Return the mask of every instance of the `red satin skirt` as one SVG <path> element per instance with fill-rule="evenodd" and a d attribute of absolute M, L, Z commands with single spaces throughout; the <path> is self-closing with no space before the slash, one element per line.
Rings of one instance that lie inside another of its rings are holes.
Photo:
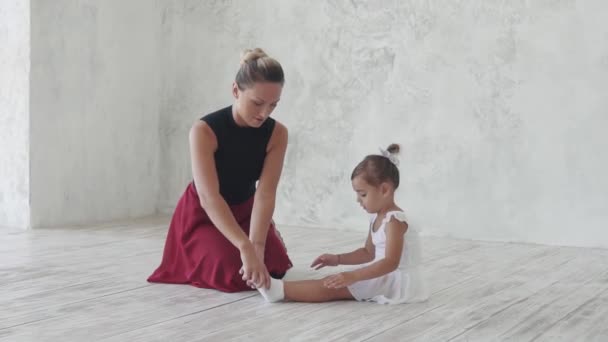
<path fill-rule="evenodd" d="M 252 290 L 242 279 L 239 271 L 242 266 L 239 250 L 229 242 L 219 230 L 213 224 L 200 204 L 199 198 L 193 183 L 190 183 L 177 204 L 168 232 L 161 264 L 148 279 L 148 282 L 178 284 L 186 284 L 203 288 L 215 289 L 225 292 L 235 292 Z M 284 245 L 277 233 L 274 224 L 271 223 L 267 236 L 264 261 L 269 273 L 275 278 L 282 278 L 292 265 Z M 250 222 L 253 205 L 253 197 L 245 202 L 237 205 L 230 206 L 231 211 L 244 232 L 249 236 Z"/>

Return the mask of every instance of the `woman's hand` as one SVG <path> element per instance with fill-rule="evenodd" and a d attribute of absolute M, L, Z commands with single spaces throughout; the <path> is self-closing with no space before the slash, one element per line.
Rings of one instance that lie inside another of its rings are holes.
<path fill-rule="evenodd" d="M 333 275 L 329 276 L 324 279 L 323 285 L 327 288 L 337 289 L 341 288 L 346 287 L 356 282 L 357 280 L 352 272 L 343 272 Z"/>
<path fill-rule="evenodd" d="M 265 267 L 265 262 L 264 263 L 265 257 L 265 245 L 257 243 L 253 243 L 255 253 L 257 257 L 261 262 Z M 247 283 L 250 286 L 254 286 L 255 288 L 255 286 L 251 281 Z M 268 274 L 269 279 L 269 283 L 270 283 L 270 276 Z M 267 275 L 268 273 L 266 268 L 264 267 L 266 271 Z M 263 286 L 267 289 L 269 287 Z M 269 284 L 267 285 L 270 286 Z"/>
<path fill-rule="evenodd" d="M 337 255 L 331 254 L 323 254 L 315 259 L 311 265 L 310 267 L 315 268 L 313 269 L 318 270 L 326 266 L 335 266 L 339 265 L 339 258 Z"/>
<path fill-rule="evenodd" d="M 243 265 L 239 273 L 242 274 L 242 279 L 247 282 L 247 284 L 253 288 L 270 288 L 270 276 L 263 261 L 263 253 L 261 260 L 258 253 L 252 244 L 249 244 L 240 251 L 241 258 Z"/>

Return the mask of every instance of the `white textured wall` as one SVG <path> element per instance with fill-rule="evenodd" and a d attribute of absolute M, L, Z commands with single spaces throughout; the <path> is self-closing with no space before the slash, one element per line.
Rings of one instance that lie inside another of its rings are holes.
<path fill-rule="evenodd" d="M 161 27 L 161 45 L 160 62 L 162 66 L 160 109 L 160 189 L 158 198 L 159 208 L 163 211 L 171 211 L 188 182 L 192 178 L 189 161 L 188 132 L 193 122 L 206 112 L 217 109 L 230 103 L 231 76 L 239 60 L 239 56 L 233 53 L 239 49 L 234 38 L 238 36 L 239 28 L 226 20 L 230 15 L 230 6 L 219 2 L 193 2 L 175 1 L 163 7 Z"/>
<path fill-rule="evenodd" d="M 146 215 L 155 212 L 158 194 L 159 164 L 159 149 L 158 128 L 160 87 L 159 42 L 161 17 L 158 5 L 154 2 L 143 0 L 117 1 L 80 1 L 57 0 L 32 2 L 31 17 L 32 26 L 31 113 L 31 188 L 32 226 L 50 226 L 108 220 Z"/>
<path fill-rule="evenodd" d="M 9 227 L 24 228 L 29 226 L 30 217 L 29 198 L 29 85 L 30 61 L 30 19 L 29 15 L 30 5 L 29 0 L 0 0 L 0 227 Z"/>
<path fill-rule="evenodd" d="M 187 129 L 198 115 L 230 103 L 229 87 L 237 67 L 239 49 L 259 45 L 278 58 L 286 69 L 287 84 L 276 117 L 289 126 L 291 138 L 276 214 L 279 223 L 365 230 L 365 217 L 356 204 L 349 182 L 350 171 L 361 157 L 392 141 L 403 144 L 401 204 L 410 212 L 411 220 L 429 233 L 470 238 L 608 247 L 608 162 L 606 129 L 608 124 L 608 3 L 600 0 L 524 1 L 328 1 L 307 3 L 277 0 L 252 3 L 244 1 L 184 2 L 167 8 L 163 16 L 163 88 L 161 104 L 161 178 L 160 207 L 166 209 L 174 205 L 190 176 L 187 148 Z"/>

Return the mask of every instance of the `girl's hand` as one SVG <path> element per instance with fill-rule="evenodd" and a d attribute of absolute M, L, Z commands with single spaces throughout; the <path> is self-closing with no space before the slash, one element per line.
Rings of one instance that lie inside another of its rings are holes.
<path fill-rule="evenodd" d="M 250 245 L 241 250 L 241 258 L 243 265 L 239 273 L 242 274 L 242 279 L 247 282 L 247 284 L 253 288 L 260 288 L 262 287 L 268 289 L 270 286 L 270 276 L 262 260 L 261 261 L 252 245 Z"/>
<path fill-rule="evenodd" d="M 326 266 L 336 266 L 339 264 L 338 261 L 339 259 L 337 255 L 331 254 L 323 254 L 315 259 L 313 262 L 310 267 L 315 268 L 313 269 L 318 270 Z"/>
<path fill-rule="evenodd" d="M 354 276 L 352 272 L 344 272 L 329 276 L 324 279 L 323 285 L 327 288 L 337 289 L 349 286 L 357 281 Z"/>

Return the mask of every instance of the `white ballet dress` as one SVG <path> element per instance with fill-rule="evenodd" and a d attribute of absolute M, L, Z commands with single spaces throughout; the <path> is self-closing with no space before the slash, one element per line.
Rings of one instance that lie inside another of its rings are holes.
<path fill-rule="evenodd" d="M 347 287 L 355 299 L 359 301 L 372 301 L 381 304 L 393 304 L 423 302 L 428 298 L 428 292 L 421 271 L 421 254 L 418 230 L 409 225 L 404 238 L 403 249 L 398 269 L 377 278 L 360 281 Z M 385 225 L 393 218 L 402 222 L 406 222 L 405 212 L 399 211 L 393 211 L 386 214 L 377 231 L 373 232 L 373 224 L 377 218 L 375 213 L 371 218 L 370 229 L 372 241 L 375 248 L 375 257 L 373 261 L 363 267 L 385 258 L 386 242 Z"/>

